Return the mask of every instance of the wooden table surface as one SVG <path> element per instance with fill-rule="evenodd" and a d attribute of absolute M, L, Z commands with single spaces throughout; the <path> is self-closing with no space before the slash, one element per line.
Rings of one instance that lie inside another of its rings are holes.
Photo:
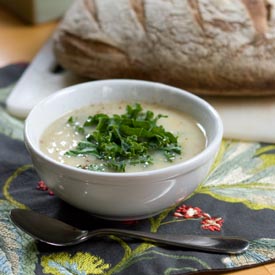
<path fill-rule="evenodd" d="M 30 25 L 26 24 L 8 11 L 0 5 L 0 67 L 13 63 L 18 62 L 31 62 L 32 59 L 55 29 L 58 23 L 57 21 L 53 22 L 46 23 L 38 25 Z M 247 269 L 240 271 L 223 273 L 221 274 L 228 275 L 275 275 L 275 263 L 271 264 L 268 264 L 253 268 Z M 208 273 L 203 273 L 206 275 Z"/>
<path fill-rule="evenodd" d="M 51 34 L 55 28 L 58 22 L 52 22 L 39 25 L 30 25 L 26 24 L 19 19 L 14 16 L 5 9 L 0 5 L 0 67 L 13 63 L 18 62 L 30 62 L 31 60 Z"/>

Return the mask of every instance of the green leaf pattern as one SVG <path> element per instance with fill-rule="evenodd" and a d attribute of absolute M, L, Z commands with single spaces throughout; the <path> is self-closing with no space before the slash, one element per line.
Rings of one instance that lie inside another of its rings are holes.
<path fill-rule="evenodd" d="M 228 268 L 233 267 L 239 267 L 244 265 L 245 264 L 255 264 L 270 260 L 274 258 L 275 256 L 275 240 L 271 239 L 263 238 L 264 239 L 255 240 L 250 242 L 250 246 L 247 252 L 243 254 L 223 258 L 223 262 Z"/>
<path fill-rule="evenodd" d="M 8 95 L 12 89 L 13 85 L 5 88 L 1 88 L 0 91 L 0 133 L 2 133 L 12 138 L 20 140 L 23 140 L 23 131 L 24 123 L 23 121 L 12 116 L 8 113 L 5 107 L 5 101 Z"/>
<path fill-rule="evenodd" d="M 10 222 L 9 215 L 11 209 L 15 206 L 4 200 L 0 200 L 0 209 L 1 213 L 0 220 L 0 274 L 7 275 L 35 275 L 35 265 L 38 260 L 37 255 L 37 250 L 33 239 L 19 230 Z"/>
<path fill-rule="evenodd" d="M 81 275 L 85 274 L 98 275 L 104 274 L 104 272 L 110 268 L 110 265 L 104 262 L 104 260 L 96 256 L 85 253 L 79 252 L 72 256 L 68 253 L 63 252 L 61 253 L 51 254 L 47 256 L 42 256 L 41 263 L 44 269 L 43 271 L 47 274 L 62 275 Z"/>
<path fill-rule="evenodd" d="M 258 143 L 249 143 L 224 140 L 220 150 L 223 151 L 223 155 L 219 157 L 219 161 L 216 161 L 209 175 L 196 191 L 196 193 L 203 193 L 208 194 L 218 199 L 230 202 L 241 202 L 243 203 L 252 209 L 262 209 L 266 208 L 275 209 L 275 163 L 274 154 L 275 146 L 268 146 L 268 150 L 265 151 L 265 146 Z"/>

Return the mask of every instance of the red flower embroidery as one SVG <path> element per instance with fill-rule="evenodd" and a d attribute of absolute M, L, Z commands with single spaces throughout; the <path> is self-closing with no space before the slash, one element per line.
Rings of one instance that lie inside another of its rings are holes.
<path fill-rule="evenodd" d="M 213 218 L 209 217 L 211 218 L 204 218 L 201 223 L 202 225 L 201 227 L 204 229 L 214 231 L 220 231 L 224 221 L 222 218 L 218 217 L 211 217 Z"/>
<path fill-rule="evenodd" d="M 39 190 L 44 191 L 48 191 L 49 195 L 54 195 L 53 191 L 50 190 L 47 186 L 44 181 L 40 180 L 42 181 L 39 181 L 36 188 Z"/>
<path fill-rule="evenodd" d="M 174 214 L 175 217 L 182 217 L 186 219 L 193 218 L 199 218 L 203 216 L 203 214 L 202 210 L 198 207 L 194 207 L 183 205 L 179 207 L 178 207 Z"/>
<path fill-rule="evenodd" d="M 202 229 L 207 230 L 216 231 L 220 231 L 224 221 L 222 218 L 218 217 L 212 217 L 207 213 L 203 212 L 199 207 L 193 207 L 185 205 L 181 205 L 183 206 L 178 207 L 173 215 L 177 218 L 191 219 L 191 218 L 195 219 L 195 218 L 199 219 L 200 218 L 201 219 Z"/>

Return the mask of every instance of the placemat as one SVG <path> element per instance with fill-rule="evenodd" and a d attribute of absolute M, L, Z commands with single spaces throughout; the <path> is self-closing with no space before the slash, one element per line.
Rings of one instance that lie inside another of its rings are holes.
<path fill-rule="evenodd" d="M 159 275 L 190 274 L 209 271 L 225 271 L 244 268 L 273 261 L 275 257 L 275 144 L 252 143 L 233 140 L 223 140 L 218 156 L 209 174 L 196 191 L 186 200 L 174 208 L 168 209 L 159 215 L 149 219 L 139 221 L 115 222 L 101 220 L 71 206 L 56 197 L 39 178 L 34 170 L 23 142 L 23 122 L 9 115 L 5 109 L 5 100 L 26 65 L 20 64 L 1 68 L 0 73 L 0 181 L 1 186 L 0 203 L 0 274 L 52 274 L 56 275 L 79 274 L 126 274 Z M 10 209 L 19 207 L 31 209 L 60 219 L 74 226 L 84 229 L 91 229 L 103 227 L 113 227 L 164 233 L 210 235 L 232 235 L 245 237 L 250 240 L 250 246 L 247 252 L 240 255 L 231 255 L 201 252 L 164 246 L 157 246 L 150 243 L 121 238 L 113 235 L 91 240 L 76 246 L 66 247 L 54 247 L 37 242 L 17 228 L 11 222 L 9 217 Z"/>

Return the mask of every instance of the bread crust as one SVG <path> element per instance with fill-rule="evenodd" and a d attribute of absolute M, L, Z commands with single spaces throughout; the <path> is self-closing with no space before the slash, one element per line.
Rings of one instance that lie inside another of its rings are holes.
<path fill-rule="evenodd" d="M 230 95 L 252 96 L 275 95 L 275 0 L 269 0 L 115 0 L 77 0 L 66 14 L 54 36 L 54 49 L 58 62 L 64 67 L 78 74 L 92 79 L 123 78 L 142 79 L 161 82 L 179 87 L 201 95 Z"/>

